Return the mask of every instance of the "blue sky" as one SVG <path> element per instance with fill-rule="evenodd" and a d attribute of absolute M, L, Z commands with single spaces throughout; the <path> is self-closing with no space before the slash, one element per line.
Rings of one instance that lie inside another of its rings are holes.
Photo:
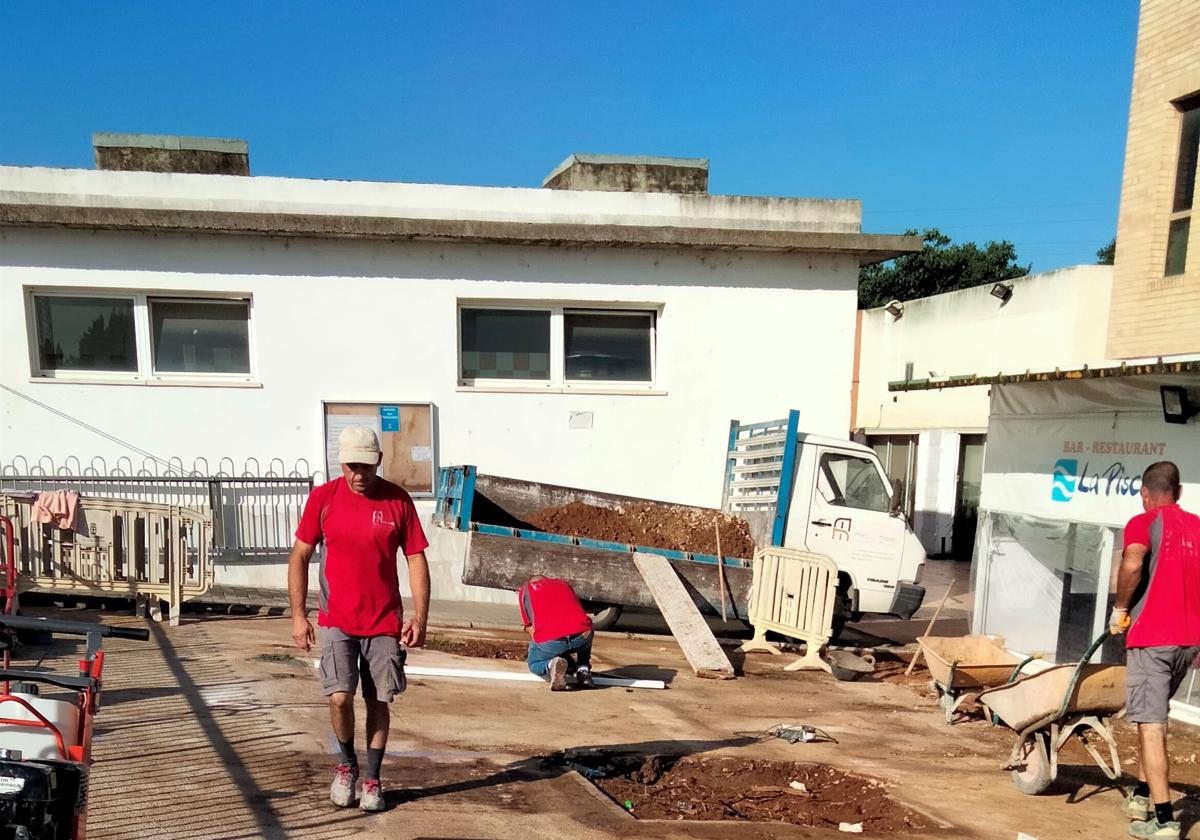
<path fill-rule="evenodd" d="M 643 3 L 544 3 L 8 3 L 0 6 L 0 163 L 90 168 L 92 131 L 164 133 L 246 138 L 254 174 L 535 187 L 571 151 L 708 157 L 714 193 L 861 198 L 865 229 L 879 233 L 937 226 L 958 240 L 1011 239 L 1035 271 L 1088 261 L 1115 232 L 1137 16 L 1135 0 L 925 0 L 921 2 Z"/>

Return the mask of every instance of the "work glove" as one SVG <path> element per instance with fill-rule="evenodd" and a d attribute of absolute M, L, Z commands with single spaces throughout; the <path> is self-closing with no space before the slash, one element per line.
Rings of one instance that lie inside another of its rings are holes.
<path fill-rule="evenodd" d="M 1110 615 L 1109 622 L 1109 632 L 1113 635 L 1119 635 L 1125 633 L 1132 623 L 1127 609 L 1118 608 L 1114 607 Z"/>

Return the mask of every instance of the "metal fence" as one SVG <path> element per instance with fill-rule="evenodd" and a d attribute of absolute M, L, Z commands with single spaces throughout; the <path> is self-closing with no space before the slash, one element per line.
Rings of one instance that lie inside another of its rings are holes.
<path fill-rule="evenodd" d="M 313 477 L 271 476 L 126 475 L 6 474 L 0 471 L 0 490 L 36 492 L 51 490 L 73 490 L 85 496 L 132 501 L 186 508 L 203 513 L 212 521 L 212 547 L 214 554 L 222 558 L 253 557 L 286 553 L 290 548 L 305 500 L 313 487 Z"/>

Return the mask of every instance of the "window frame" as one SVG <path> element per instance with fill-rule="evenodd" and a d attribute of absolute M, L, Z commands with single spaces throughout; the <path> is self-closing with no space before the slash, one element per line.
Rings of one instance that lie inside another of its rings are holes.
<path fill-rule="evenodd" d="M 40 289 L 27 291 L 27 337 L 30 356 L 32 376 L 42 379 L 114 379 L 136 381 L 142 372 L 137 302 L 136 295 L 129 292 L 106 290 L 74 290 L 62 293 Z M 134 336 L 134 355 L 135 369 L 131 371 L 72 368 L 43 368 L 40 349 L 41 337 L 38 325 L 37 298 L 83 298 L 128 301 L 131 305 Z"/>
<path fill-rule="evenodd" d="M 248 296 L 187 295 L 159 294 L 145 295 L 147 337 L 146 348 L 148 356 L 149 376 L 157 380 L 189 379 L 194 380 L 251 380 L 255 371 L 254 361 L 253 322 L 253 300 Z M 216 372 L 158 371 L 158 350 L 154 341 L 153 307 L 156 302 L 181 303 L 211 303 L 231 305 L 240 304 L 245 305 L 248 370 L 243 372 Z"/>
<path fill-rule="evenodd" d="M 920 434 L 890 433 L 868 435 L 867 446 L 874 450 L 883 470 L 885 481 L 890 493 L 892 488 L 892 461 L 896 450 L 902 447 L 896 438 L 906 438 L 903 446 L 906 451 L 904 458 L 904 474 L 902 478 L 904 485 L 904 497 L 901 501 L 901 509 L 911 522 L 915 515 L 916 483 L 920 441 Z M 882 454 L 876 446 L 884 446 Z"/>
<path fill-rule="evenodd" d="M 1175 144 L 1175 163 L 1172 182 L 1170 212 L 1168 217 L 1163 270 L 1163 277 L 1179 277 L 1187 272 L 1187 259 L 1191 236 L 1190 225 L 1195 207 L 1196 193 L 1200 185 L 1200 149 L 1192 150 L 1191 173 L 1183 172 L 1185 130 L 1189 114 L 1194 114 L 1193 119 L 1200 120 L 1200 91 L 1175 100 L 1171 103 L 1178 119 L 1177 138 Z M 1171 240 L 1176 229 L 1183 229 L 1182 255 L 1177 270 L 1173 270 L 1171 256 Z M 1186 207 L 1177 210 L 1181 180 L 1189 178 L 1192 182 L 1192 195 L 1186 197 Z"/>
<path fill-rule="evenodd" d="M 880 475 L 879 464 L 865 453 L 823 448 L 818 457 L 818 475 L 824 478 L 832 492 L 836 487 L 835 499 L 825 501 L 829 506 L 868 512 L 890 514 L 891 493 L 886 476 Z M 864 462 L 868 471 L 875 476 L 883 490 L 882 496 L 884 507 L 879 509 L 850 503 L 846 495 L 847 488 L 838 483 L 827 460 L 835 458 L 846 461 L 856 460 Z"/>
<path fill-rule="evenodd" d="M 657 367 L 656 363 L 657 331 L 657 311 L 648 309 L 623 309 L 569 306 L 563 308 L 561 314 L 563 367 L 562 372 L 564 385 L 568 387 L 576 386 L 634 388 L 652 387 L 656 381 Z M 646 317 L 649 322 L 648 330 L 649 346 L 649 362 L 650 376 L 648 380 L 623 380 L 571 379 L 566 376 L 566 317 L 570 315 L 579 315 L 625 317 Z M 552 326 L 552 345 L 554 340 L 553 325 Z"/>
<path fill-rule="evenodd" d="M 139 290 L 79 287 L 28 286 L 24 289 L 27 332 L 26 336 L 30 359 L 30 380 L 36 382 L 54 382 L 136 384 L 224 385 L 228 386 L 257 385 L 254 297 L 251 293 L 200 292 L 187 290 Z M 132 371 L 65 369 L 45 369 L 41 364 L 36 306 L 37 298 L 96 298 L 132 301 L 136 362 L 136 369 Z M 155 370 L 152 325 L 150 307 L 153 300 L 167 300 L 177 302 L 240 302 L 246 305 L 249 372 L 226 373 L 208 372 L 159 372 Z"/>
<path fill-rule="evenodd" d="M 483 303 L 466 302 L 460 301 L 456 313 L 456 379 L 460 386 L 469 387 L 532 389 L 549 388 L 554 381 L 556 368 L 554 322 L 553 311 L 550 306 L 531 303 L 518 302 L 510 303 L 503 302 Z M 475 377 L 464 377 L 462 361 L 463 347 L 463 328 L 462 315 L 465 310 L 515 311 L 528 312 L 545 312 L 549 318 L 549 379 L 530 379 Z"/>
<path fill-rule="evenodd" d="M 660 329 L 662 305 L 653 303 L 519 300 L 489 299 L 458 299 L 455 312 L 456 332 L 455 380 L 460 390 L 547 392 L 551 393 L 578 392 L 660 393 L 660 374 L 657 348 Z M 463 342 L 462 314 L 464 310 L 546 311 L 550 317 L 550 379 L 537 379 L 468 378 L 463 376 L 462 360 Z M 649 319 L 651 377 L 649 381 L 623 380 L 566 379 L 566 349 L 565 318 L 567 314 L 645 315 Z"/>

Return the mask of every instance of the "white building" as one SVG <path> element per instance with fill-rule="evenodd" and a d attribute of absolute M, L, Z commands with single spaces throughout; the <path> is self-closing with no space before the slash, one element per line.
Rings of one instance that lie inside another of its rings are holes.
<path fill-rule="evenodd" d="M 1086 265 L 1027 276 L 1005 283 L 1009 291 L 983 286 L 905 302 L 897 307 L 862 311 L 855 383 L 855 426 L 878 453 L 890 475 L 905 482 L 912 526 L 929 554 L 971 558 L 974 541 L 991 393 L 987 385 L 945 388 L 955 378 L 1104 365 L 1112 266 Z M 889 384 L 897 382 L 917 390 L 889 391 Z"/>
<path fill-rule="evenodd" d="M 0 463 L 4 475 L 253 474 L 325 478 L 326 438 L 350 412 L 395 435 L 385 466 L 412 491 L 425 518 L 431 511 L 432 472 L 440 465 L 471 463 L 486 472 L 701 505 L 718 505 L 729 421 L 779 418 L 794 406 L 810 432 L 844 436 L 848 430 L 858 268 L 920 247 L 917 238 L 862 234 L 859 202 L 707 195 L 707 162 L 669 159 L 569 158 L 542 189 L 330 181 L 191 173 L 236 170 L 237 144 L 169 138 L 106 137 L 96 151 L 101 165 L 189 170 L 161 172 L 0 167 Z M 229 553 L 217 582 L 283 587 L 282 555 L 292 525 L 272 519 L 254 557 Z M 486 592 L 464 593 L 449 558 L 434 556 L 435 597 L 490 597 Z"/>

